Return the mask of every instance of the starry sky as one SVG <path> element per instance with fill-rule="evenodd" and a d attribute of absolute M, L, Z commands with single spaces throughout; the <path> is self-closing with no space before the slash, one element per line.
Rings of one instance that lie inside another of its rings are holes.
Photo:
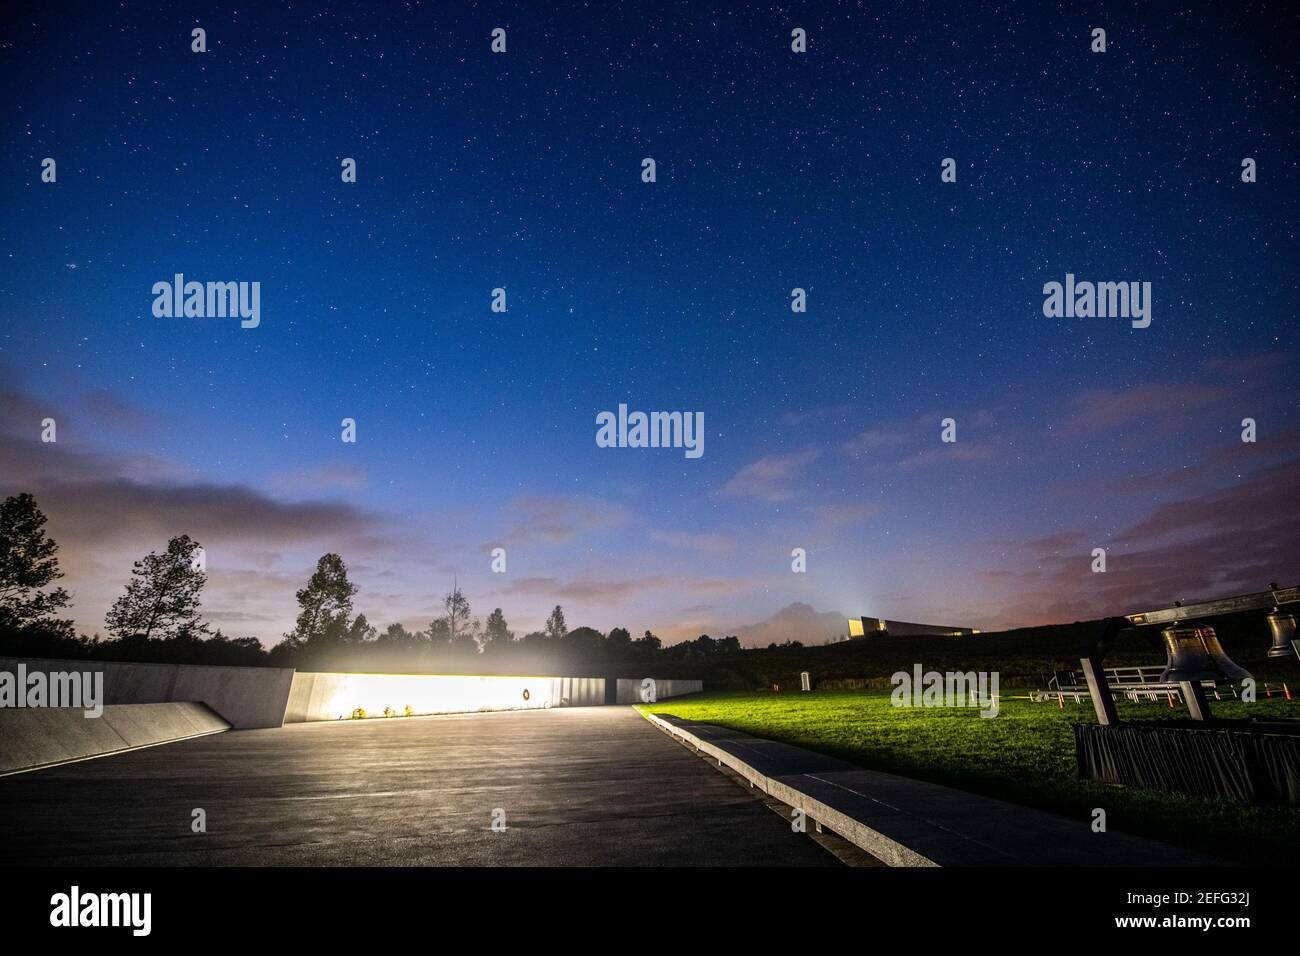
<path fill-rule="evenodd" d="M 995 628 L 1075 619 L 1300 581 L 1297 352 L 1297 25 L 1286 5 L 937 4 L 622 4 L 258 4 L 18 4 L 0 30 L 0 493 L 34 492 L 58 541 L 79 630 L 97 632 L 134 559 L 187 532 L 207 548 L 206 617 L 227 633 L 277 641 L 296 615 L 294 595 L 324 551 L 341 552 L 361 589 L 356 605 L 375 624 L 425 626 L 455 577 L 479 616 L 500 605 L 517 634 L 539 627 L 557 602 L 573 626 L 649 628 L 667 639 L 738 633 L 746 643 L 832 637 L 850 614 Z M 1136 330 L 1123 318 L 1044 318 L 1042 285 L 1070 272 L 1082 280 L 1152 282 L 1152 326 Z M 596 414 L 624 402 L 633 410 L 703 411 L 706 452 L 596 447 Z M 154 317 L 151 286 L 178 273 L 202 281 L 260 281 L 262 320 Z M 506 548 L 507 573 L 490 572 L 491 548 Z M 342 158 L 357 159 L 357 183 L 340 182 Z M 1258 182 L 1241 182 L 1242 158 L 1257 160 Z M 940 442 L 941 419 L 956 419 L 957 442 Z M 1107 573 L 1091 572 L 1093 548 L 1107 548 Z M 493 28 L 507 30 L 507 53 L 490 52 Z M 57 160 L 57 183 L 41 182 L 42 158 Z M 356 419 L 357 443 L 340 441 L 342 418 Z M 190 52 L 193 28 L 206 29 L 208 52 Z M 807 53 L 790 51 L 793 28 L 807 30 Z M 807 313 L 790 310 L 794 287 L 807 289 Z M 1094 27 L 1107 30 L 1107 52 L 1090 52 Z M 940 182 L 943 158 L 956 159 L 957 182 Z M 1257 420 L 1258 441 L 1240 441 L 1244 417 Z M 57 442 L 39 440 L 45 417 L 57 420 Z M 807 550 L 807 572 L 792 572 L 792 548 Z M 656 160 L 657 182 L 641 182 L 643 158 Z M 507 312 L 489 309 L 496 287 L 507 290 Z"/>

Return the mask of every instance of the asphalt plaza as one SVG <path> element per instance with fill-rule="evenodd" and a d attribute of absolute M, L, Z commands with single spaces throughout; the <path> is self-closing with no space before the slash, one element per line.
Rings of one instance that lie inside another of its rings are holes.
<path fill-rule="evenodd" d="M 738 785 L 652 726 L 631 707 L 609 706 L 453 716 L 307 723 L 272 729 L 233 731 L 0 779 L 0 865 L 509 865 L 800 866 L 839 865 L 835 857 L 770 811 L 758 794 Z M 194 811 L 202 809 L 207 832 L 193 832 Z"/>

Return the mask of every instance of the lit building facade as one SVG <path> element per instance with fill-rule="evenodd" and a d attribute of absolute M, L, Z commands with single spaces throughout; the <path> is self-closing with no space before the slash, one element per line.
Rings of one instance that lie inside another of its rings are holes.
<path fill-rule="evenodd" d="M 862 638 L 874 635 L 905 636 L 929 635 L 934 636 L 968 636 L 980 633 L 979 629 L 944 625 L 934 625 L 883 619 L 865 616 L 848 620 L 848 631 L 850 638 Z"/>

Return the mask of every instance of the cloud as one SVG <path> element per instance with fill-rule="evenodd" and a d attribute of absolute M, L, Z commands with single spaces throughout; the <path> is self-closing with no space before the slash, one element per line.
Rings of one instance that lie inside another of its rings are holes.
<path fill-rule="evenodd" d="M 796 496 L 797 490 L 793 485 L 806 471 L 808 467 L 819 455 L 819 450 L 809 448 L 799 452 L 766 456 L 745 466 L 730 479 L 720 492 L 725 496 L 750 497 L 773 503 L 786 501 Z"/>
<path fill-rule="evenodd" d="M 159 550 L 171 536 L 186 533 L 203 543 L 208 555 L 209 583 L 203 605 L 212 622 L 228 629 L 250 623 L 268 624 L 282 619 L 292 606 L 293 593 L 311 571 L 305 566 L 288 575 L 271 572 L 286 550 L 311 545 L 338 551 L 379 550 L 392 543 L 388 517 L 347 504 L 328 500 L 284 501 L 240 484 L 186 480 L 188 473 L 159 458 L 103 451 L 87 443 L 85 434 L 63 426 L 75 418 L 11 389 L 0 394 L 0 495 L 31 491 L 49 520 L 48 531 L 60 546 L 60 563 L 75 599 L 73 613 L 80 629 L 96 631 L 105 611 L 127 580 L 131 560 L 148 550 Z M 107 417 L 127 429 L 147 423 L 106 402 Z M 58 442 L 40 442 L 39 419 L 48 416 L 59 422 Z"/>
<path fill-rule="evenodd" d="M 552 545 L 564 543 L 579 534 L 619 526 L 631 520 L 631 513 L 622 505 L 594 498 L 575 496 L 520 496 L 510 502 L 509 509 L 512 514 L 512 524 L 502 540 L 490 542 L 518 547 L 535 543 Z"/>
<path fill-rule="evenodd" d="M 1266 353 L 1255 353 L 1238 356 L 1230 356 L 1211 358 L 1206 364 L 1206 370 L 1230 377 L 1256 382 L 1270 380 L 1273 372 L 1288 365 L 1292 356 L 1285 352 L 1270 352 Z"/>
<path fill-rule="evenodd" d="M 1080 549 L 1086 541 L 1086 536 L 1080 531 L 1067 530 L 1047 535 L 1030 541 L 1025 544 L 1025 549 L 1041 557 L 1048 557 L 1056 555 L 1063 551 Z"/>
<path fill-rule="evenodd" d="M 907 435 L 898 431 L 876 428 L 872 428 L 863 431 L 852 438 L 842 442 L 840 447 L 843 452 L 854 457 L 860 457 L 873 454 L 889 448 L 893 448 L 906 443 L 909 439 Z"/>
<path fill-rule="evenodd" d="M 81 398 L 80 407 L 88 418 L 108 428 L 122 432 L 136 438 L 144 437 L 158 431 L 163 423 L 163 418 L 152 411 L 136 407 L 112 389 L 98 388 L 86 392 Z"/>
<path fill-rule="evenodd" d="M 894 461 L 902 468 L 913 468 L 940 462 L 981 460 L 992 456 L 992 448 L 967 441 L 946 444 L 937 450 L 931 447 L 935 430 L 944 421 L 944 415 L 933 412 L 887 426 L 873 426 L 840 443 L 840 451 L 856 459 L 869 458 L 882 465 Z M 972 429 L 987 431 L 995 428 L 997 416 L 993 408 L 972 408 L 958 416 L 967 437 Z M 907 445 L 914 449 L 919 444 L 924 445 L 923 450 L 901 458 Z"/>
<path fill-rule="evenodd" d="M 811 605 L 801 602 L 796 602 L 785 606 L 764 621 L 727 630 L 726 634 L 733 634 L 739 637 L 742 645 L 749 647 L 765 647 L 773 642 L 782 643 L 788 640 L 796 640 L 806 644 L 821 644 L 831 638 L 843 635 L 847 632 L 847 621 L 844 615 L 837 611 L 819 612 Z"/>
<path fill-rule="evenodd" d="M 607 580 L 581 578 L 567 582 L 554 577 L 525 577 L 511 582 L 505 590 L 508 594 L 545 597 L 549 600 L 576 600 L 599 604 L 625 600 L 647 590 L 663 586 L 663 578 L 630 578 Z"/>
<path fill-rule="evenodd" d="M 845 502 L 822 504 L 811 506 L 807 509 L 817 520 L 833 529 L 838 529 L 864 521 L 880 513 L 884 506 L 878 502 Z"/>
<path fill-rule="evenodd" d="M 83 447 L 68 448 L 61 432 L 59 442 L 52 443 L 0 433 L 0 482 L 4 488 L 33 492 L 60 536 L 79 545 L 98 546 L 118 540 L 162 539 L 185 532 L 205 542 L 234 541 L 275 547 L 321 538 L 377 534 L 382 522 L 378 516 L 346 504 L 322 501 L 293 503 L 280 501 L 242 485 L 182 481 L 174 467 L 156 458 L 102 452 Z"/>
<path fill-rule="evenodd" d="M 1275 537 L 1277 527 L 1300 522 L 1300 482 L 1296 477 L 1300 459 L 1294 459 L 1263 469 L 1228 487 L 1214 490 L 1198 497 L 1161 505 L 1150 515 L 1119 536 L 1119 543 L 1131 545 L 1178 535 L 1207 531 L 1217 534 L 1256 536 L 1263 540 Z"/>
<path fill-rule="evenodd" d="M 729 579 L 671 576 L 667 575 L 649 575 L 644 577 L 624 578 L 595 578 L 588 576 L 579 576 L 566 581 L 556 577 L 525 577 L 511 582 L 505 589 L 505 593 L 545 598 L 549 600 L 570 600 L 598 604 L 621 602 L 659 592 L 675 595 L 686 594 L 704 597 L 726 596 L 745 589 L 748 585 L 741 581 Z"/>
<path fill-rule="evenodd" d="M 270 542 L 280 546 L 316 540 L 365 536 L 378 532 L 379 518 L 347 504 L 331 502 L 283 503 L 243 486 L 201 483 L 183 484 L 147 484 L 117 477 L 90 482 L 49 482 L 39 489 L 42 504 L 65 534 L 84 543 L 99 543 L 126 535 L 164 539 L 184 532 L 205 542 Z"/>
<path fill-rule="evenodd" d="M 650 533 L 650 539 L 681 549 L 714 554 L 724 553 L 734 550 L 736 545 L 734 540 L 728 536 L 714 533 L 694 533 L 682 531 L 665 531 L 655 530 Z"/>
<path fill-rule="evenodd" d="M 304 488 L 325 488 L 329 487 L 360 488 L 367 484 L 367 474 L 365 469 L 355 464 L 331 463 L 290 471 L 278 472 L 270 477 L 270 484 L 280 489 L 300 491 Z"/>
<path fill-rule="evenodd" d="M 958 463 L 988 460 L 994 456 L 994 448 L 987 444 L 964 442 L 946 444 L 919 452 L 898 462 L 898 467 L 905 470 L 911 470 L 937 464 L 951 465 Z"/>
<path fill-rule="evenodd" d="M 779 424 L 789 427 L 797 427 L 811 422 L 835 419 L 841 419 L 851 412 L 853 406 L 846 404 L 836 404 L 817 407 L 805 410 L 789 411 L 781 415 L 778 420 Z"/>
<path fill-rule="evenodd" d="M 1108 540 L 1095 540 L 1082 532 L 1062 532 L 1036 541 L 1032 567 L 985 572 L 1010 597 L 996 615 L 1007 624 L 1036 624 L 1094 618 L 1211 597 L 1261 590 L 1274 580 L 1285 586 L 1300 580 L 1300 492 L 1295 476 L 1300 459 L 1294 458 L 1279 465 L 1264 468 L 1232 484 L 1159 506 Z M 1107 547 L 1107 572 L 1098 574 L 1091 571 L 1091 547 Z"/>
<path fill-rule="evenodd" d="M 1115 389 L 1099 389 L 1082 392 L 1073 398 L 1070 411 L 1061 426 L 1061 433 L 1072 435 L 1111 431 L 1136 420 L 1152 423 L 1163 421 L 1192 410 L 1214 404 L 1230 394 L 1224 389 L 1204 385 L 1184 384 L 1157 384 L 1153 383 Z"/>

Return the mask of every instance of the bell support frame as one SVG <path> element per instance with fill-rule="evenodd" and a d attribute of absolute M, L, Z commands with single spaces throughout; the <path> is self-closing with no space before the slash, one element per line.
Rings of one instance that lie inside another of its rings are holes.
<path fill-rule="evenodd" d="M 1123 629 L 1153 626 L 1168 627 L 1175 624 L 1245 612 L 1271 610 L 1276 613 L 1284 605 L 1300 603 L 1300 587 L 1279 588 L 1272 584 L 1269 590 L 1227 598 L 1184 605 L 1178 602 L 1172 607 L 1103 619 L 1086 657 L 1081 659 L 1081 665 L 1099 723 L 1104 726 L 1118 725 L 1119 721 L 1102 662 L 1107 652 Z M 1199 682 L 1185 682 L 1179 684 L 1193 720 L 1205 720 L 1209 715 L 1209 707 Z"/>

